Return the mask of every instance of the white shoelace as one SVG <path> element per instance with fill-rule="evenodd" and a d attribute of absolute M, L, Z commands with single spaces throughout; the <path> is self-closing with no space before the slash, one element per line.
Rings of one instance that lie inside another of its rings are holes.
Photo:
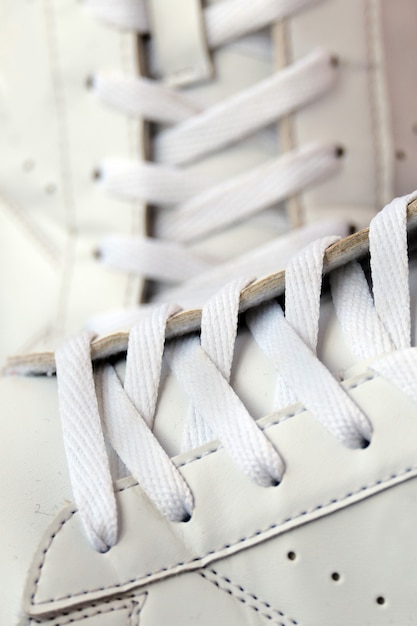
<path fill-rule="evenodd" d="M 102 185 L 109 192 L 128 199 L 138 199 L 159 209 L 155 212 L 154 237 L 140 237 L 110 236 L 101 242 L 99 259 L 109 266 L 165 283 L 186 284 L 185 291 L 193 288 L 186 283 L 198 277 L 218 287 L 225 282 L 220 273 L 213 275 L 213 268 L 223 264 L 220 258 L 207 258 L 189 245 L 300 192 L 336 172 L 341 164 L 336 146 L 322 143 L 304 146 L 226 181 L 219 182 L 180 167 L 214 151 L 218 151 L 275 122 L 282 117 L 303 107 L 325 94 L 335 84 L 336 68 L 330 53 L 317 49 L 306 57 L 253 86 L 219 103 L 204 109 L 187 94 L 154 80 L 129 77 L 110 72 L 95 74 L 92 84 L 98 98 L 106 105 L 114 107 L 125 115 L 136 116 L 163 125 L 152 143 L 156 162 L 132 162 L 115 158 L 105 158 L 100 168 Z M 224 0 L 224 2 L 205 8 L 204 15 L 209 47 L 213 49 L 245 36 L 310 6 L 316 0 L 264 0 L 254 3 L 247 0 Z M 114 26 L 145 33 L 149 31 L 145 0 L 87 0 L 86 5 L 92 15 Z M 285 264 L 279 240 L 257 250 L 257 262 L 264 265 L 261 273 L 267 273 L 273 254 L 277 263 Z M 253 255 L 242 255 L 237 269 L 234 264 L 228 271 L 235 277 L 247 273 Z M 312 229 L 309 240 L 314 240 L 316 233 Z M 332 232 L 327 225 L 321 232 Z"/>
<path fill-rule="evenodd" d="M 229 383 L 238 322 L 239 293 L 252 280 L 240 279 L 226 285 L 204 306 L 200 338 L 194 335 L 171 340 L 164 348 L 166 321 L 177 309 L 163 304 L 151 310 L 130 332 L 124 386 L 112 365 L 104 363 L 97 368 L 95 386 L 89 348 L 91 337 L 87 334 L 65 341 L 56 353 L 57 378 L 64 440 L 74 497 L 88 536 L 95 549 L 104 551 L 117 542 L 117 514 L 105 442 L 105 438 L 161 513 L 173 522 L 186 521 L 193 513 L 193 496 L 180 471 L 168 456 L 152 432 L 159 390 L 163 355 L 189 398 L 190 408 L 184 427 L 184 450 L 217 439 L 243 473 L 264 488 L 279 484 L 285 472 L 284 461 L 269 440 L 267 432 L 259 427 Z M 276 411 L 284 408 L 287 402 L 300 401 L 341 444 L 351 448 L 364 447 L 372 438 L 372 427 L 367 418 L 316 355 L 319 320 L 323 254 L 333 237 L 315 242 L 291 261 L 286 274 L 285 314 L 277 302 L 268 303 L 247 313 L 249 327 L 256 341 L 277 369 Z M 373 359 L 371 367 L 417 401 L 416 352 L 411 346 L 406 219 L 407 204 L 416 194 L 392 201 L 370 224 L 370 242 L 373 297 L 360 264 L 352 262 L 331 274 L 331 284 L 336 313 L 350 345 L 359 358 Z"/>

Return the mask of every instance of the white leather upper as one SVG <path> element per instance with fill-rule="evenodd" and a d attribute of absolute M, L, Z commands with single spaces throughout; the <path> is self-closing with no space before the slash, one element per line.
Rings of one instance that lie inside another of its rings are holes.
<path fill-rule="evenodd" d="M 82 4 L 63 0 L 32 4 L 14 0 L 1 5 L 1 53 L 0 72 L 2 83 L 0 134 L 2 165 L 0 172 L 1 272 L 0 305 L 2 323 L 1 360 L 8 354 L 38 346 L 55 345 L 58 337 L 82 327 L 89 316 L 116 307 L 134 305 L 138 300 L 141 285 L 138 279 L 103 267 L 94 255 L 98 242 L 105 234 L 140 234 L 143 229 L 140 207 L 102 192 L 93 175 L 108 154 L 137 159 L 141 152 L 139 123 L 99 103 L 85 82 L 100 68 L 136 74 L 136 45 L 134 35 L 104 26 L 87 13 Z"/>
<path fill-rule="evenodd" d="M 94 626 L 128 626 L 130 613 L 145 626 L 163 623 L 169 618 L 171 624 L 196 623 L 263 624 L 274 619 L 278 624 L 335 625 L 346 626 L 359 618 L 370 624 L 407 623 L 414 613 L 414 595 L 409 589 L 415 580 L 414 515 L 417 460 L 415 449 L 415 405 L 390 383 L 372 373 L 372 363 L 352 366 L 345 387 L 369 418 L 373 428 L 372 442 L 368 449 L 352 451 L 339 444 L 318 422 L 298 405 L 259 422 L 286 462 L 284 481 L 275 488 L 260 488 L 243 475 L 216 442 L 175 458 L 195 498 L 195 512 L 187 524 L 167 522 L 130 478 L 123 479 L 117 496 L 121 528 L 118 544 L 105 555 L 93 551 L 74 512 L 63 447 L 55 378 L 2 378 L 0 386 L 6 418 L 0 422 L 3 453 L 0 460 L 4 503 L 0 519 L 3 557 L 0 561 L 0 623 L 65 625 L 71 619 Z M 235 350 L 236 361 L 232 383 L 253 415 L 264 415 L 273 398 L 275 379 L 273 368 L 243 330 Z M 154 431 L 170 454 L 176 455 L 187 403 L 171 376 L 165 381 Z M 320 354 L 334 371 L 345 370 L 355 363 L 342 341 L 329 303 L 324 305 Z M 23 607 L 34 616 L 31 621 L 23 616 Z M 376 598 L 385 597 L 385 603 L 379 605 Z"/>
<path fill-rule="evenodd" d="M 395 196 L 407 194 L 415 188 L 415 123 L 414 96 L 416 46 L 413 28 L 417 15 L 417 8 L 413 0 L 403 0 L 394 3 L 387 0 L 364 2 L 360 0 L 334 0 L 321 2 L 287 24 L 286 59 L 297 59 L 313 46 L 322 45 L 330 49 L 338 60 L 340 72 L 338 87 L 321 102 L 298 113 L 292 119 L 292 144 L 299 145 L 316 137 L 318 130 L 326 139 L 338 142 L 344 149 L 344 166 L 336 176 L 304 194 L 300 200 L 303 214 L 308 220 L 333 215 L 336 210 L 343 212 L 356 224 L 366 227 L 374 212 Z"/>
<path fill-rule="evenodd" d="M 95 552 L 87 541 L 71 504 L 53 519 L 58 503 L 68 493 L 64 466 L 57 467 L 61 449 L 55 419 L 42 434 L 49 433 L 52 458 L 43 466 L 37 421 L 24 401 L 15 419 L 25 420 L 26 435 L 32 422 L 35 462 L 25 464 L 25 474 L 33 477 L 36 495 L 28 490 L 27 501 L 19 513 L 14 505 L 6 508 L 7 520 L 2 520 L 2 534 L 9 546 L 16 540 L 4 570 L 2 590 L 8 600 L 1 607 L 10 622 L 10 599 L 16 604 L 29 558 L 25 536 L 48 526 L 34 560 L 25 593 L 25 608 L 37 618 L 53 611 L 66 613 L 45 623 L 61 625 L 63 617 L 76 619 L 100 606 L 119 606 L 123 596 L 124 604 L 142 602 L 141 624 L 159 624 L 169 606 L 170 623 L 178 625 L 198 614 L 203 616 L 193 622 L 207 624 L 217 619 L 230 624 L 263 624 L 263 613 L 277 619 L 280 611 L 283 623 L 349 625 L 359 617 L 369 624 L 407 623 L 416 609 L 411 587 L 417 576 L 414 539 L 415 479 L 417 472 L 415 406 L 397 388 L 366 370 L 346 383 L 346 388 L 370 419 L 374 430 L 371 444 L 366 450 L 347 450 L 322 428 L 314 418 L 297 406 L 260 422 L 285 459 L 287 470 L 279 487 L 260 488 L 238 471 L 224 450 L 212 444 L 176 459 L 195 497 L 195 510 L 190 523 L 169 523 L 157 513 L 139 487 L 125 478 L 117 495 L 122 527 L 118 544 L 105 555 Z M 26 383 L 26 387 L 47 386 L 53 402 L 54 380 L 8 380 L 4 383 Z M 128 624 L 121 608 L 116 625 Z M 16 489 L 18 477 L 5 468 Z M 97 613 L 92 624 L 103 625 Z M 379 596 L 386 598 L 384 606 L 375 601 Z M 330 577 L 335 571 L 341 576 L 338 582 Z M 6 445 L 10 451 L 13 444 L 10 434 Z M 294 562 L 287 556 L 290 551 L 296 554 Z"/>
<path fill-rule="evenodd" d="M 344 150 L 342 170 L 332 179 L 306 193 L 301 202 L 308 219 L 327 216 L 338 210 L 346 213 L 355 224 L 365 227 L 375 212 L 395 195 L 393 173 L 394 151 L 392 143 L 389 101 L 390 94 L 386 83 L 384 49 L 381 32 L 380 2 L 334 0 L 321 2 L 318 6 L 304 12 L 288 25 L 290 57 L 297 59 L 313 46 L 320 44 L 329 48 L 339 61 L 339 81 L 336 89 L 326 97 L 324 101 L 303 111 L 293 119 L 295 145 L 313 140 L 319 130 L 326 139 L 336 141 Z"/>

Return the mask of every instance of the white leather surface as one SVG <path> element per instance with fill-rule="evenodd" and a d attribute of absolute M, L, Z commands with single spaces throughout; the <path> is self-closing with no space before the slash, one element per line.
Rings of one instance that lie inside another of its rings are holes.
<path fill-rule="evenodd" d="M 2 442 L 2 453 L 0 457 L 3 503 L 0 513 L 1 558 L 0 568 L 0 622 L 14 626 L 20 613 L 23 589 L 29 568 L 42 536 L 60 510 L 72 501 L 60 428 L 55 377 L 21 378 L 0 378 L 0 394 L 3 409 L 0 424 L 0 438 Z M 235 349 L 232 384 L 254 418 L 260 418 L 272 411 L 275 385 L 275 374 L 269 363 L 242 327 Z M 170 455 L 176 455 L 180 449 L 183 419 L 188 407 L 187 399 L 173 377 L 169 376 L 162 384 L 154 432 Z M 356 364 L 342 336 L 330 304 L 326 301 L 321 310 L 321 330 L 319 334 L 319 353 L 331 371 L 340 372 L 350 369 L 354 377 L 364 368 Z M 307 449 L 312 455 L 312 468 L 324 457 L 309 442 L 307 432 L 303 430 L 293 446 L 302 452 L 300 472 L 309 459 L 303 460 Z M 366 392 L 375 386 L 375 381 L 364 385 L 361 400 L 372 415 L 378 413 L 380 404 L 389 409 L 383 396 Z M 215 515 L 212 528 L 229 521 L 233 532 L 240 531 L 239 522 L 232 516 L 221 516 L 210 494 L 205 501 Z M 271 490 L 257 489 L 233 469 L 236 480 L 257 492 L 257 497 L 271 498 Z M 329 479 L 344 480 L 344 467 L 334 474 L 328 471 L 328 465 L 323 463 L 323 488 Z M 320 446 L 326 441 L 341 450 L 310 417 L 310 424 L 317 432 Z M 295 489 L 308 477 L 306 488 L 314 497 L 321 483 L 310 480 L 309 475 L 304 473 Z M 411 274 L 412 310 L 417 310 L 416 301 L 417 282 L 415 269 Z M 189 465 L 188 468 L 196 467 L 199 486 L 204 483 L 203 474 L 198 471 L 199 464 L 218 457 L 222 452 Z M 398 432 L 393 440 L 388 436 L 388 449 L 396 441 L 401 454 L 402 440 Z M 281 451 L 281 432 L 289 427 L 284 424 L 276 428 L 279 434 L 278 445 Z M 394 403 L 392 415 L 401 417 L 400 406 Z M 225 482 L 222 474 L 220 481 L 214 485 L 214 492 Z M 361 458 L 361 453 L 348 453 L 349 458 Z M 414 445 L 412 437 L 404 437 L 404 443 Z M 252 515 L 256 512 L 251 504 L 247 511 Z M 158 544 L 152 536 L 152 549 Z M 415 409 L 406 401 L 411 413 Z M 234 491 L 229 506 L 234 504 Z M 291 463 L 291 473 L 297 467 Z M 412 341 L 415 341 L 415 323 Z M 383 464 L 389 460 L 384 456 Z"/>
<path fill-rule="evenodd" d="M 356 452 L 344 450 L 305 412 L 272 427 L 267 431 L 287 460 L 288 472 L 280 488 L 264 490 L 253 485 L 236 470 L 222 449 L 197 460 L 191 460 L 182 468 L 196 496 L 196 517 L 187 525 L 175 526 L 159 519 L 137 486 L 121 492 L 122 540 L 107 556 L 92 553 L 73 516 L 54 541 L 37 588 L 36 602 L 108 584 L 109 589 L 89 594 L 103 596 L 115 592 L 117 597 L 59 618 L 44 618 L 50 626 L 78 621 L 87 626 L 126 626 L 170 624 L 259 624 L 270 623 L 345 626 L 413 623 L 416 573 L 414 544 L 416 439 L 415 406 L 380 378 L 363 383 L 350 392 L 366 409 L 375 427 L 375 438 L 369 449 Z M 137 153 L 137 128 L 124 117 L 97 104 L 84 85 L 86 76 L 100 68 L 131 70 L 134 62 L 132 38 L 88 21 L 80 4 L 62 0 L 40 4 L 14 0 L 2 5 L 8 33 L 1 41 L 2 89 L 6 96 L 0 114 L 0 150 L 5 151 L 0 179 L 6 202 L 0 206 L 1 248 L 8 270 L 0 289 L 3 326 L 14 330 L 3 334 L 7 350 L 45 344 L 44 337 L 52 323 L 58 331 L 79 327 L 91 313 L 137 301 L 139 284 L 99 266 L 91 253 L 102 233 L 141 230 L 133 218 L 139 211 L 104 194 L 91 181 L 91 171 L 103 156 L 130 156 Z M 21 617 L 22 588 L 40 538 L 60 510 L 71 500 L 59 424 L 55 379 L 0 379 L 3 418 L 0 423 L 3 504 L 0 515 L 2 555 L 0 562 L 0 623 L 14 626 Z M 329 121 L 329 139 L 340 141 L 356 112 L 360 119 L 346 136 L 361 158 L 350 162 L 351 146 L 347 145 L 345 178 L 336 180 L 306 203 L 314 214 L 319 206 L 333 210 L 337 202 L 374 211 L 372 163 L 376 153 L 369 149 L 370 120 L 359 116 L 368 86 L 363 58 L 364 42 L 347 42 L 348 24 L 359 34 L 354 13 L 347 19 L 333 19 L 329 42 L 359 56 L 340 68 L 351 77 L 352 97 L 338 93 L 337 106 L 345 101 L 347 110 L 316 104 L 307 123 L 297 122 L 299 141 L 324 136 L 316 130 Z M 246 357 L 235 374 L 236 387 L 256 417 L 267 413 L 274 375 L 244 338 L 238 348 Z M 255 164 L 276 150 L 268 135 L 262 143 L 249 139 L 246 152 L 233 147 L 223 158 L 204 165 L 225 173 Z M 168 409 L 157 418 L 157 430 L 170 453 L 177 452 L 185 400 L 175 398 L 175 416 L 170 393 L 160 401 Z M 294 28 L 307 51 L 326 20 L 321 12 L 313 24 L 312 12 L 295 18 Z M 142 586 L 132 599 L 128 592 L 119 600 L 120 584 L 160 568 L 174 566 L 159 583 L 135 582 L 129 586 Z M 224 54 L 222 89 L 235 90 L 236 61 L 243 57 L 231 47 Z M 351 365 L 349 354 L 339 354 L 330 338 L 339 333 L 332 324 L 324 350 L 336 370 Z M 268 63 L 247 60 L 247 72 L 236 80 L 249 84 L 270 70 Z M 227 235 L 223 239 L 225 253 L 247 245 L 236 229 L 232 246 Z M 269 228 L 246 229 L 246 236 L 266 238 Z M 220 96 L 216 86 L 206 86 L 202 99 L 212 90 L 213 102 Z M 256 386 L 251 376 L 254 369 L 267 384 Z M 346 11 L 359 11 L 357 2 L 342 4 Z M 56 183 L 55 193 L 45 195 L 45 184 Z M 340 583 L 328 578 L 333 570 L 340 572 Z M 22 165 L 32 159 L 36 166 L 28 172 Z M 336 8 L 336 0 L 324 0 L 321 5 Z M 294 563 L 285 556 L 290 549 L 297 553 Z M 376 605 L 376 597 L 387 595 L 385 605 Z M 203 572 L 187 571 L 196 566 L 206 567 Z M 73 532 L 82 538 L 74 543 L 69 536 Z M 126 536 L 134 535 L 135 552 Z M 27 107 L 28 93 L 32 94 L 32 109 Z M 14 294 L 22 294 L 19 308 Z M 24 250 L 31 250 L 30 264 Z M 165 387 L 176 386 L 170 378 Z"/>
<path fill-rule="evenodd" d="M 102 192 L 92 176 L 103 158 L 111 156 L 138 158 L 140 136 L 138 123 L 99 103 L 86 85 L 87 78 L 100 70 L 118 70 L 125 73 L 136 72 L 136 47 L 134 36 L 105 26 L 89 15 L 82 3 L 63 0 L 29 3 L 24 0 L 5 0 L 0 7 L 1 37 L 0 71 L 1 79 L 0 132 L 0 189 L 3 200 L 0 206 L 0 243 L 2 266 L 0 281 L 0 304 L 2 327 L 0 362 L 10 353 L 55 344 L 60 334 L 77 331 L 92 314 L 137 302 L 140 284 L 131 277 L 105 269 L 93 255 L 101 236 L 111 233 L 129 234 L 142 232 L 141 208 L 116 199 Z M 45 337 L 45 329 L 49 329 L 50 337 Z M 50 249 L 57 253 L 51 258 Z"/>
<path fill-rule="evenodd" d="M 113 598 L 111 602 L 98 603 L 93 606 L 88 608 L 82 607 L 72 613 L 72 615 L 61 616 L 59 619 L 60 626 L 73 623 L 80 623 L 86 626 L 115 626 L 119 624 L 121 626 L 138 626 L 142 621 L 142 610 L 147 598 L 147 593 L 142 592 L 138 594 L 128 594 L 123 597 L 117 598 Z M 51 626 L 58 626 L 56 617 L 52 617 L 42 623 Z M 35 626 L 39 621 L 30 619 L 25 620 L 21 623 L 30 626 Z"/>
<path fill-rule="evenodd" d="M 197 572 L 169 578 L 148 587 L 142 596 L 136 596 L 135 601 L 143 601 L 140 611 L 140 626 L 151 626 L 168 623 L 176 625 L 191 624 L 206 626 L 213 624 L 263 625 L 270 622 L 287 626 L 302 624 L 309 626 L 330 626 L 412 624 L 417 607 L 414 594 L 416 550 L 415 541 L 404 542 L 404 536 L 413 536 L 416 511 L 416 481 L 412 480 L 339 512 L 298 528 L 231 557 L 219 560 Z M 81 622 L 87 626 L 137 626 L 139 621 L 129 622 L 125 613 L 117 613 L 118 601 L 112 601 L 106 605 L 98 603 L 96 611 L 108 606 L 117 608 L 112 621 L 107 621 L 108 614 Z M 88 615 L 87 609 L 79 609 L 64 617 L 47 620 L 43 623 L 53 626 Z M 291 551 L 295 556 L 294 560 L 287 558 Z M 379 605 L 377 598 L 382 598 L 385 602 Z M 337 573 L 338 581 L 332 578 Z"/>
<path fill-rule="evenodd" d="M 417 575 L 413 517 L 416 512 L 415 481 L 417 470 L 415 405 L 386 381 L 369 375 L 356 378 L 345 385 L 371 421 L 374 431 L 371 445 L 365 450 L 352 451 L 341 446 L 305 411 L 292 411 L 263 421 L 269 437 L 281 452 L 287 464 L 286 476 L 278 487 L 265 489 L 256 486 L 239 472 L 223 450 L 211 446 L 177 460 L 196 498 L 193 519 L 188 524 L 174 524 L 162 519 L 137 486 L 129 486 L 129 478 L 123 485 L 118 497 L 122 525 L 119 543 L 104 556 L 94 552 L 88 544 L 71 506 L 60 514 L 47 532 L 34 563 L 26 593 L 26 607 L 35 615 L 91 602 L 140 587 L 157 596 L 159 604 L 165 602 L 157 584 L 149 586 L 148 582 L 205 566 L 223 587 L 233 583 L 242 586 L 301 623 L 318 625 L 322 619 L 329 624 L 349 625 L 360 607 L 370 624 L 388 623 L 375 606 L 376 597 L 388 595 L 392 616 L 413 615 L 415 597 L 410 588 Z M 298 554 L 294 577 L 285 579 L 280 568 L 287 567 L 283 545 Z M 197 609 L 200 595 L 181 587 L 184 599 L 177 595 L 178 605 L 192 603 Z M 346 586 L 335 599 L 335 582 L 328 579 L 334 569 L 346 578 Z M 381 551 L 378 559 L 388 564 L 383 572 L 369 559 Z M 399 517 L 402 530 L 399 538 L 394 522 Z M 258 544 L 269 546 L 267 558 L 263 548 L 258 555 Z M 375 570 L 374 581 L 367 579 L 367 573 Z M 403 587 L 399 572 L 407 572 Z M 320 544 L 327 554 L 320 557 Z M 362 506 L 355 503 L 370 497 Z M 326 521 L 313 521 L 329 515 Z M 367 580 L 367 588 L 361 584 L 360 580 Z M 322 546 L 327 537 L 327 549 Z"/>
<path fill-rule="evenodd" d="M 415 104 L 417 97 L 417 72 L 416 68 L 417 48 L 417 41 L 415 35 L 415 26 L 417 22 L 417 4 L 412 0 L 401 0 L 394 3 L 390 0 L 382 0 L 382 30 L 386 60 L 386 68 L 390 93 L 390 115 L 393 132 L 394 150 L 395 157 L 394 166 L 394 175 L 395 195 L 403 195 L 416 187 L 417 139 L 417 121 Z"/>
<path fill-rule="evenodd" d="M 323 0 L 288 23 L 288 52 L 290 58 L 297 59 L 316 46 L 324 46 L 336 56 L 339 62 L 339 80 L 336 88 L 322 100 L 293 116 L 293 141 L 296 146 L 318 138 L 328 141 L 334 141 L 344 148 L 343 165 L 340 172 L 323 184 L 307 192 L 301 199 L 303 209 L 307 219 L 316 219 L 340 211 L 351 217 L 354 223 L 362 227 L 366 226 L 374 213 L 394 196 L 393 175 L 394 159 L 389 112 L 389 92 L 386 86 L 384 52 L 381 30 L 380 3 L 366 0 Z M 396 71 L 401 71 L 401 67 L 396 67 Z"/>

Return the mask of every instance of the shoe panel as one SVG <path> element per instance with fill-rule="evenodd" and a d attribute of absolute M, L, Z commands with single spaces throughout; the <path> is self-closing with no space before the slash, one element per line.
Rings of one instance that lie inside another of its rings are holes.
<path fill-rule="evenodd" d="M 58 285 L 50 280 L 47 272 L 36 272 L 37 293 L 50 292 L 53 300 L 44 300 L 42 332 L 44 325 L 54 326 L 55 335 L 46 342 L 33 342 L 30 289 L 22 303 L 26 318 L 14 320 L 14 332 L 21 335 L 17 344 L 7 346 L 7 352 L 16 352 L 22 346 L 32 341 L 31 349 L 53 348 L 61 335 L 81 329 L 88 317 L 105 310 L 137 304 L 142 282 L 121 272 L 109 271 L 97 258 L 96 251 L 102 237 L 111 234 L 139 234 L 144 232 L 144 209 L 137 203 L 126 202 L 103 191 L 94 175 L 105 157 L 139 158 L 142 143 L 140 123 L 100 103 L 89 86 L 89 80 L 97 71 L 112 70 L 124 73 L 137 73 L 138 50 L 135 36 L 104 25 L 90 15 L 83 4 L 66 0 L 51 0 L 45 3 L 28 3 L 23 0 L 4 1 L 1 8 L 1 42 L 2 50 L 0 66 L 2 98 L 0 118 L 0 152 L 2 159 L 0 185 L 5 202 L 14 207 L 23 217 L 20 233 L 1 232 L 1 243 L 13 251 L 25 236 L 25 222 L 30 224 L 59 252 Z M 15 274 L 16 294 L 30 280 L 34 280 L 34 272 Z M 8 321 L 14 319 L 13 303 L 3 311 Z M 0 292 L 6 288 L 7 278 L 1 277 Z M 31 258 L 28 250 L 22 260 Z"/>
<path fill-rule="evenodd" d="M 387 82 L 389 88 L 390 114 L 394 143 L 394 195 L 405 195 L 416 188 L 416 173 L 417 147 L 416 136 L 417 130 L 415 108 L 414 103 L 417 97 L 417 77 L 415 63 L 415 59 L 417 55 L 417 45 L 414 26 L 417 20 L 417 7 L 413 0 L 403 0 L 393 3 L 388 0 L 381 1 L 382 30 L 384 41 Z"/>
<path fill-rule="evenodd" d="M 174 524 L 162 519 L 138 487 L 126 479 L 118 496 L 121 526 L 119 543 L 105 555 L 94 552 L 87 543 L 77 515 L 71 507 L 59 515 L 48 531 L 33 564 L 26 593 L 26 608 L 38 616 L 51 611 L 71 611 L 78 605 L 100 602 L 122 592 L 144 589 L 157 594 L 159 581 L 204 567 L 217 571 L 215 563 L 226 564 L 220 573 L 237 585 L 247 585 L 249 592 L 258 595 L 253 577 L 247 579 L 240 569 L 251 571 L 251 554 L 255 555 L 260 545 L 277 546 L 278 560 L 287 568 L 287 559 L 282 556 L 287 547 L 300 556 L 298 563 L 310 563 L 308 541 L 288 539 L 290 533 L 304 530 L 307 534 L 326 519 L 329 526 L 313 535 L 318 551 L 319 539 L 334 532 L 336 538 L 328 541 L 346 546 L 340 538 L 345 526 L 343 521 L 333 529 L 332 520 L 344 520 L 345 511 L 360 511 L 358 502 L 371 503 L 370 522 L 366 521 L 368 513 L 347 524 L 346 533 L 361 534 L 363 525 L 371 529 L 384 511 L 395 511 L 390 502 L 391 494 L 398 492 L 398 506 L 408 520 L 413 520 L 407 502 L 412 501 L 417 465 L 414 442 L 415 406 L 394 387 L 380 378 L 367 375 L 350 380 L 348 391 L 366 412 L 374 428 L 372 443 L 367 449 L 353 451 L 345 448 L 323 429 L 312 415 L 294 410 L 262 421 L 268 435 L 285 460 L 287 468 L 282 484 L 274 488 L 262 488 L 255 485 L 236 468 L 224 450 L 207 447 L 195 454 L 176 459 L 195 496 L 195 509 L 192 520 L 186 524 Z M 292 601 L 284 594 L 270 597 L 268 584 L 281 578 L 275 576 L 277 566 L 269 559 L 266 566 L 271 568 L 262 598 L 269 603 L 274 597 L 277 609 L 297 619 Z M 342 561 L 342 554 L 334 552 L 334 567 L 342 575 L 353 572 L 358 563 L 348 564 L 349 554 L 359 554 L 352 548 Z M 332 561 L 330 551 L 325 560 L 317 565 L 317 584 L 322 590 Z M 316 606 L 310 602 L 304 623 L 314 623 Z M 374 593 L 385 593 L 382 582 L 379 578 Z M 413 580 L 408 559 L 401 563 Z M 238 574 L 231 564 L 235 559 L 239 563 Z M 387 531 L 383 523 L 374 533 Z M 369 601 L 370 610 L 375 611 L 374 598 Z M 352 621 L 340 621 L 341 626 Z M 405 492 L 405 505 L 401 504 Z"/>
<path fill-rule="evenodd" d="M 38 545 L 40 535 L 44 533 L 57 513 L 72 500 L 65 459 L 60 421 L 58 417 L 58 404 L 55 378 L 26 378 L 4 377 L 0 379 L 2 406 L 1 435 L 2 445 L 1 466 L 2 486 L 4 499 L 0 514 L 2 555 L 0 562 L 0 604 L 1 608 L 0 623 L 15 624 L 20 610 L 19 588 L 25 578 L 32 559 L 31 555 Z"/>
<path fill-rule="evenodd" d="M 204 569 L 214 585 L 218 584 L 226 595 L 230 587 L 238 598 L 240 588 L 264 603 L 264 612 L 281 612 L 295 623 L 308 626 L 365 624 L 383 626 L 390 624 L 412 624 L 417 610 L 417 601 L 415 597 L 417 544 L 414 540 L 413 523 L 416 513 L 416 496 L 417 480 L 413 479 L 313 522 L 299 527 L 249 550 L 213 564 Z"/>
<path fill-rule="evenodd" d="M 45 311 L 52 311 L 56 305 L 56 294 L 59 288 L 60 276 L 61 254 L 55 240 L 49 239 L 28 217 L 24 212 L 0 198 L 0 263 L 1 267 L 0 314 L 2 328 L 0 344 L 0 364 L 4 364 L 6 357 L 15 352 L 25 352 L 45 340 L 51 331 L 49 320 L 45 316 Z"/>
<path fill-rule="evenodd" d="M 296 146 L 315 140 L 334 141 L 343 148 L 342 167 L 331 179 L 306 192 L 300 199 L 303 212 L 308 220 L 334 216 L 337 212 L 348 217 L 356 227 L 365 227 L 376 211 L 395 195 L 393 178 L 394 156 L 389 97 L 387 84 L 380 10 L 380 3 L 363 0 L 323 0 L 295 17 L 287 24 L 288 55 L 295 60 L 303 56 L 310 50 L 317 47 L 325 47 L 336 57 L 338 64 L 338 80 L 336 86 L 323 99 L 300 111 L 291 118 L 292 140 Z"/>

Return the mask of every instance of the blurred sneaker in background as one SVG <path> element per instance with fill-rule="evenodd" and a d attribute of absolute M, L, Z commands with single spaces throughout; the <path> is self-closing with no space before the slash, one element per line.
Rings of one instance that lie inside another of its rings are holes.
<path fill-rule="evenodd" d="M 318 236 L 364 225 L 384 202 L 415 187 L 416 140 L 414 59 L 417 46 L 413 30 L 417 8 L 411 0 L 395 3 L 364 0 L 278 0 L 209 2 L 202 10 L 198 1 L 104 0 L 34 2 L 5 0 L 1 6 L 0 137 L 1 154 L 0 191 L 0 307 L 2 323 L 1 355 L 54 348 L 62 337 L 87 325 L 100 333 L 131 325 L 138 315 L 137 304 L 170 300 L 184 306 L 200 305 L 218 286 L 240 274 L 262 275 L 284 265 L 292 252 Z"/>

